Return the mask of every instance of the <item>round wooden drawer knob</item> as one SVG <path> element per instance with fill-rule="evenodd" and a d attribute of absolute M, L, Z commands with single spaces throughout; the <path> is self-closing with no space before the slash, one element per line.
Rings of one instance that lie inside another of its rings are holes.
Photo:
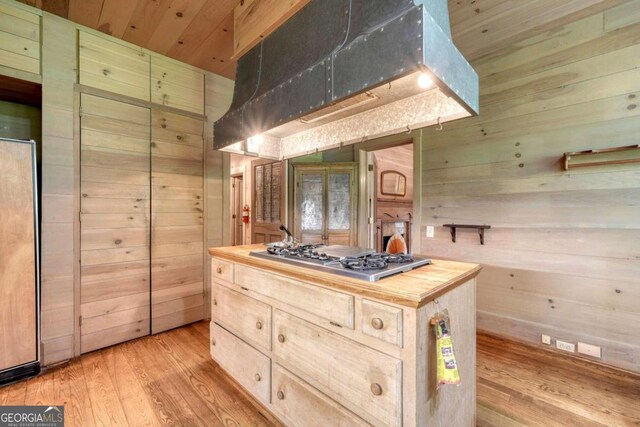
<path fill-rule="evenodd" d="M 285 396 L 284 392 L 280 390 L 280 391 L 277 392 L 277 398 L 280 400 L 284 400 Z"/>
<path fill-rule="evenodd" d="M 378 396 L 382 395 L 383 391 L 381 385 L 377 383 L 373 383 L 372 385 L 371 383 L 371 391 L 373 395 Z"/>
<path fill-rule="evenodd" d="M 284 343 L 285 341 L 285 336 L 283 334 L 279 334 L 278 336 L 278 340 L 280 343 Z"/>
<path fill-rule="evenodd" d="M 384 323 L 382 319 L 378 318 L 374 318 L 371 320 L 371 324 L 374 329 L 379 330 L 383 328 L 384 327 Z"/>
<path fill-rule="evenodd" d="M 264 327 L 263 326 L 262 322 L 258 321 L 256 323 L 256 327 L 259 331 L 260 330 Z"/>
<path fill-rule="evenodd" d="M 214 347 L 216 344 L 216 340 L 214 339 L 212 339 L 211 342 Z"/>
<path fill-rule="evenodd" d="M 213 299 L 213 305 L 216 306 L 217 306 L 217 300 L 215 299 Z"/>
<path fill-rule="evenodd" d="M 219 266 L 216 270 L 217 273 L 220 274 L 222 273 L 222 268 L 220 267 Z"/>
<path fill-rule="evenodd" d="M 255 381 L 257 382 L 260 382 L 261 381 L 261 377 L 259 373 L 256 373 L 254 379 L 255 377 Z"/>

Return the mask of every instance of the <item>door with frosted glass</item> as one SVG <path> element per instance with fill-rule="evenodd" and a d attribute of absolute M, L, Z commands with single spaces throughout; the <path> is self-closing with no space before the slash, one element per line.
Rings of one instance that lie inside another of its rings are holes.
<path fill-rule="evenodd" d="M 295 213 L 295 234 L 303 243 L 316 243 L 350 245 L 355 245 L 356 203 L 355 170 L 356 166 L 352 164 L 326 164 L 328 165 L 296 166 L 296 178 L 294 199 L 296 208 Z"/>

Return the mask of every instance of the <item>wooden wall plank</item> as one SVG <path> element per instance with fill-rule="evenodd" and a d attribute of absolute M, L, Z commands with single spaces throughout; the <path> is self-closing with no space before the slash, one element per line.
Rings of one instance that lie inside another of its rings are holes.
<path fill-rule="evenodd" d="M 86 85 L 111 92 L 144 100 L 149 101 L 150 97 L 149 65 L 150 63 L 149 56 L 140 49 L 133 49 L 80 30 L 79 45 L 79 74 L 80 84 Z"/>
<path fill-rule="evenodd" d="M 42 191 L 41 268 L 41 299 L 43 362 L 49 364 L 70 358 L 73 354 L 74 328 L 77 322 L 74 311 L 74 269 L 76 265 L 74 258 L 73 223 L 75 218 L 74 199 L 74 179 L 70 168 L 74 163 L 73 147 L 74 143 L 74 85 L 76 81 L 76 29 L 63 19 L 43 12 L 42 22 L 42 153 L 43 183 L 49 181 L 54 185 L 47 185 L 47 191 Z M 63 172 L 64 176 L 56 176 L 58 172 Z M 60 166 L 68 169 L 55 169 Z"/>
<path fill-rule="evenodd" d="M 640 315 L 635 308 L 640 302 L 637 289 L 640 266 L 638 253 L 640 174 L 635 166 L 586 168 L 578 173 L 563 172 L 560 159 L 565 151 L 632 145 L 639 128 L 637 100 L 640 95 L 640 75 L 635 74 L 640 43 L 637 24 L 631 19 L 615 31 L 604 32 L 603 22 L 626 8 L 621 6 L 517 43 L 499 55 L 491 55 L 477 62 L 482 87 L 480 116 L 446 124 L 444 130 L 424 129 L 422 139 L 423 223 L 436 226 L 436 238 L 421 238 L 422 252 L 430 256 L 483 263 L 485 270 L 478 278 L 478 328 L 538 345 L 542 333 L 571 342 L 579 341 L 603 346 L 603 362 L 640 372 Z M 442 223 L 487 223 L 493 226 L 485 235 L 485 246 L 479 244 L 477 233 L 459 232 L 455 244 Z M 561 7 L 579 7 L 578 3 L 566 2 Z M 505 17 L 520 12 L 504 10 Z"/>
<path fill-rule="evenodd" d="M 181 243 L 185 247 L 202 248 L 204 241 L 204 212 L 180 212 L 186 201 L 190 211 L 194 204 L 203 202 L 204 174 L 203 154 L 204 150 L 204 121 L 185 117 L 159 110 L 152 110 L 152 144 L 151 155 L 153 187 L 152 223 L 152 332 L 157 333 L 183 325 L 203 318 L 204 298 L 204 255 L 201 250 L 185 255 L 178 256 L 169 251 Z M 190 83 L 191 76 L 178 77 Z M 155 298 L 159 291 L 161 298 Z M 180 187 L 186 183 L 189 187 Z M 201 291 L 195 292 L 195 287 Z"/>
<path fill-rule="evenodd" d="M 88 213 L 83 210 L 87 200 L 101 200 L 107 204 L 116 199 L 143 201 L 151 198 L 149 166 L 150 138 L 150 109 L 83 94 L 81 100 L 80 150 L 81 154 L 80 190 L 81 194 L 80 250 L 81 262 L 80 277 L 81 349 L 83 353 L 117 343 L 116 339 L 124 341 L 138 337 L 149 331 L 150 284 L 150 212 L 148 206 L 144 211 L 133 206 L 130 210 L 118 213 L 98 212 Z M 130 179 L 124 183 L 105 182 L 105 177 L 114 171 L 100 166 L 117 165 Z M 123 304 L 123 293 L 127 295 L 127 302 Z M 82 260 L 88 260 L 90 264 L 82 264 Z M 127 282 L 133 276 L 134 280 Z"/>

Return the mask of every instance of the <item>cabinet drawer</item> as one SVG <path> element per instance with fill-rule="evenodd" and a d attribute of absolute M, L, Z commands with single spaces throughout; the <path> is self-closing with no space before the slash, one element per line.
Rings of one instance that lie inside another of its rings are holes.
<path fill-rule="evenodd" d="M 235 283 L 243 287 L 275 299 L 284 303 L 321 317 L 341 326 L 354 329 L 354 300 L 353 296 L 337 292 L 284 277 L 236 264 L 235 277 Z"/>
<path fill-rule="evenodd" d="M 362 304 L 361 328 L 364 334 L 374 337 L 398 346 L 402 348 L 402 309 L 383 304 L 373 301 L 363 299 Z"/>
<path fill-rule="evenodd" d="M 274 334 L 273 353 L 279 363 L 330 397 L 339 401 L 347 408 L 374 425 L 395 426 L 401 423 L 401 361 L 388 356 L 279 310 L 274 311 Z"/>
<path fill-rule="evenodd" d="M 212 284 L 212 319 L 240 337 L 251 344 L 258 346 L 268 351 L 271 349 L 271 306 L 217 284 Z"/>
<path fill-rule="evenodd" d="M 274 411 L 287 426 L 298 427 L 319 427 L 334 426 L 339 427 L 364 426 L 369 425 L 351 413 L 336 402 L 316 390 L 277 364 L 274 364 L 272 382 L 272 403 Z"/>
<path fill-rule="evenodd" d="M 213 280 L 223 280 L 232 284 L 234 280 L 234 264 L 229 262 L 214 258 L 212 258 L 211 272 L 211 276 Z"/>
<path fill-rule="evenodd" d="M 270 399 L 270 392 L 271 366 L 270 359 L 253 348 L 214 322 L 211 322 L 211 354 L 214 360 L 248 391 L 257 398 L 264 403 L 269 403 Z"/>

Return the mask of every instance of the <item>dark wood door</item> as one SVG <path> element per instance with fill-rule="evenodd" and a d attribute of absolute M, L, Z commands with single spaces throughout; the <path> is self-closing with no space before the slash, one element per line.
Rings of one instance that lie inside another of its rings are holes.
<path fill-rule="evenodd" d="M 252 162 L 253 201 L 251 217 L 252 217 L 252 243 L 265 243 L 281 241 L 283 237 L 283 233 L 279 230 L 279 226 L 283 223 L 284 215 L 284 195 L 285 191 L 284 180 L 284 162 L 278 162 L 260 160 Z"/>

